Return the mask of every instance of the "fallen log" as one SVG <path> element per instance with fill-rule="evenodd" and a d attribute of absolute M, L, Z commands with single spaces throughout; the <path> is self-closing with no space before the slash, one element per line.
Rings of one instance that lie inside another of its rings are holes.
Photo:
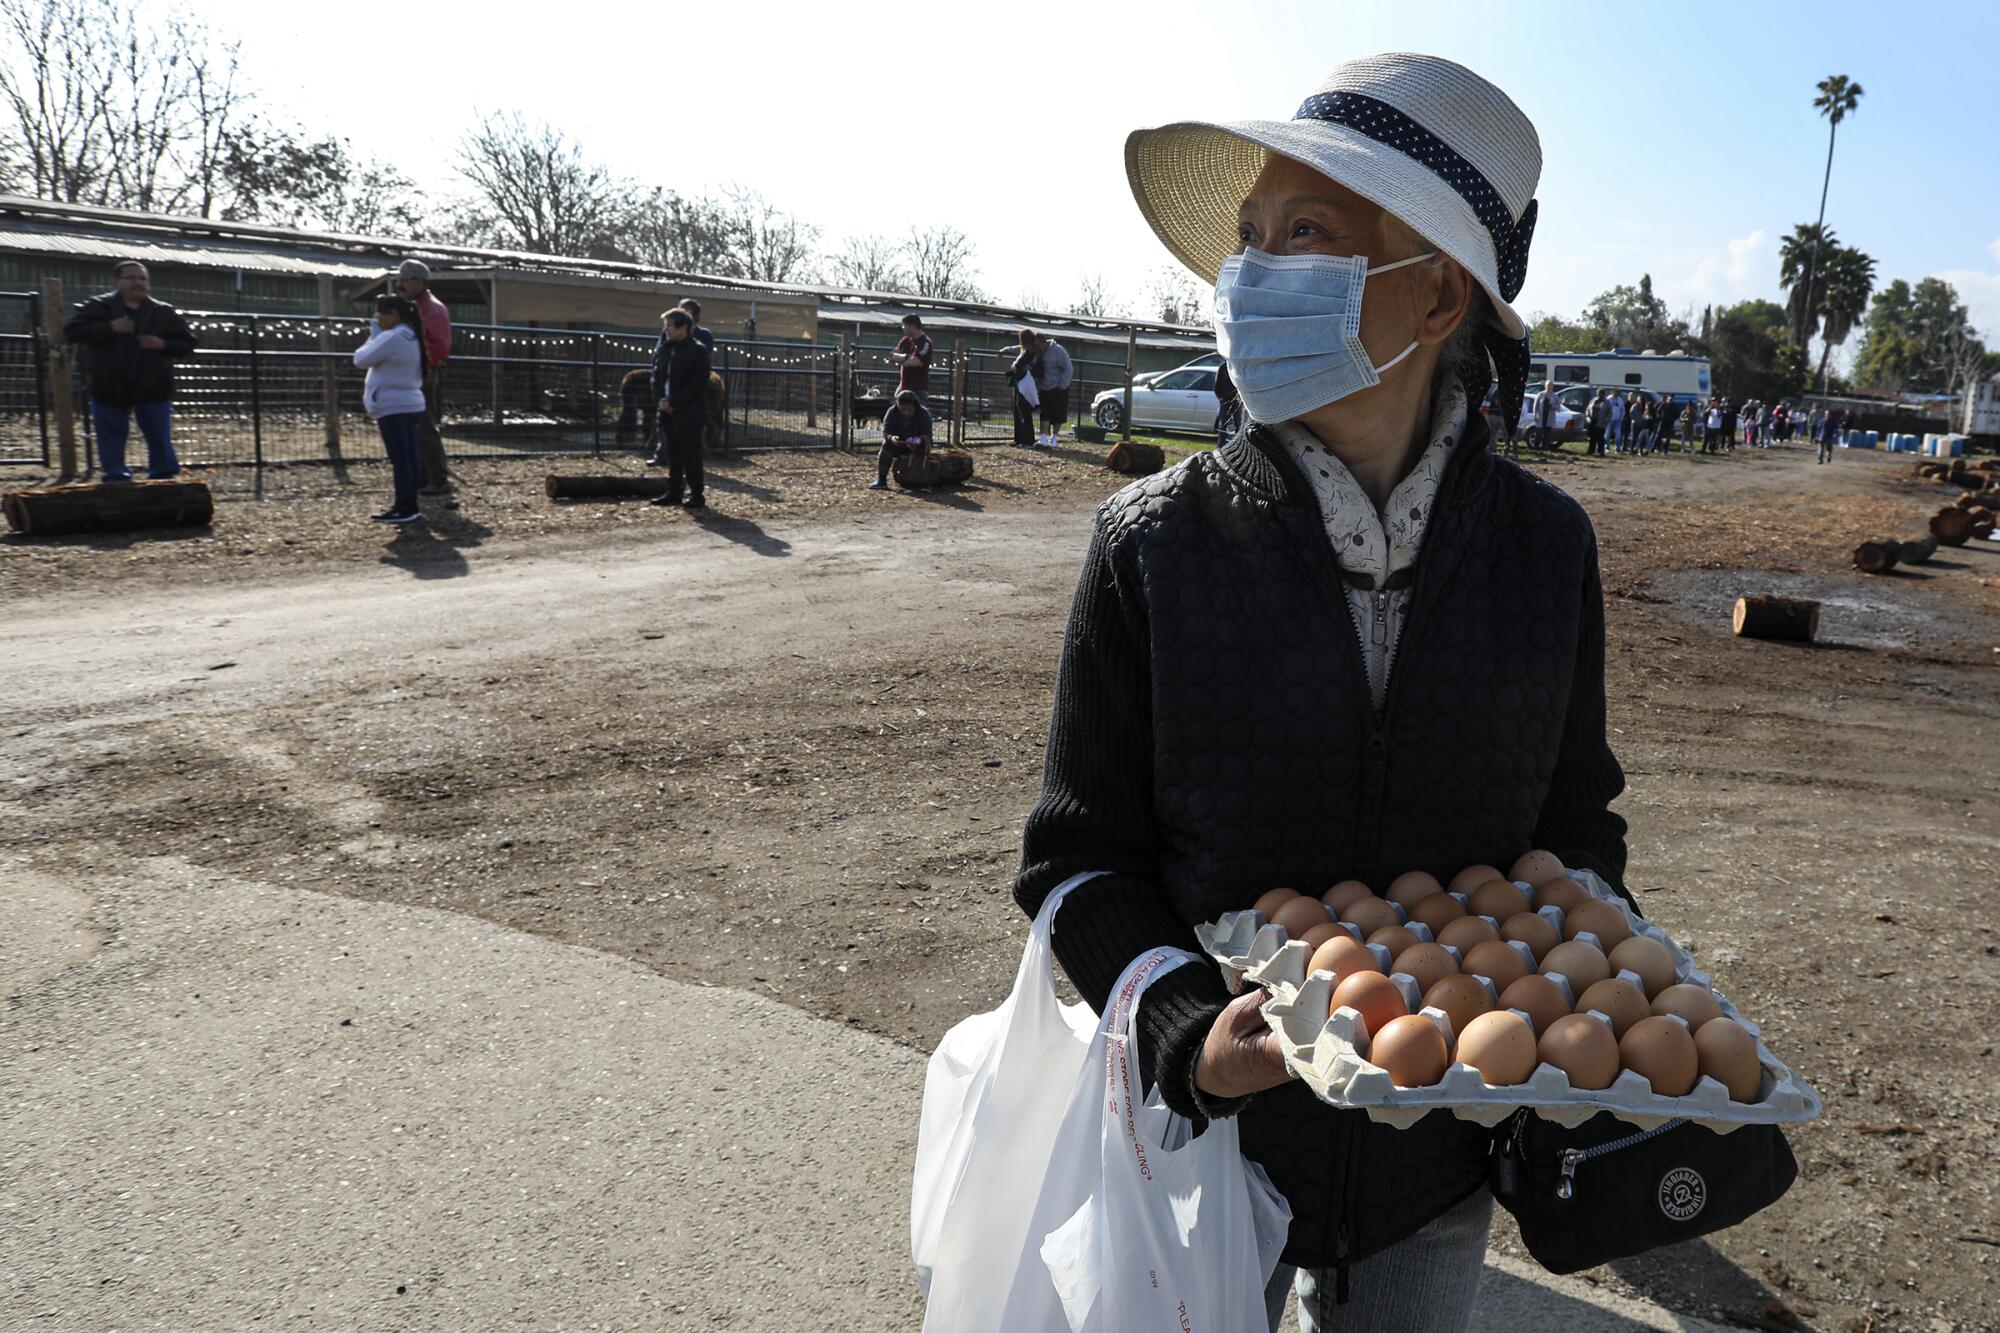
<path fill-rule="evenodd" d="M 1956 547 L 1964 544 L 1972 534 L 1974 520 L 1967 510 L 1947 507 L 1941 510 L 1929 521 L 1929 532 L 1943 545 Z"/>
<path fill-rule="evenodd" d="M 1736 636 L 1767 640 L 1811 642 L 1816 636 L 1820 614 L 1820 602 L 1760 594 L 1751 594 L 1738 597 L 1733 614 L 1733 626 Z"/>
<path fill-rule="evenodd" d="M 17 533 L 39 536 L 86 532 L 208 525 L 214 517 L 214 499 L 205 481 L 176 478 L 168 479 L 58 486 L 8 492 L 0 501 L 8 525 Z"/>
<path fill-rule="evenodd" d="M 907 455 L 898 459 L 894 466 L 894 475 L 898 485 L 908 490 L 963 483 L 974 475 L 973 457 L 965 450 L 933 449 L 922 455 Z"/>
<path fill-rule="evenodd" d="M 1889 572 L 1899 561 L 1899 543 L 1892 541 L 1873 541 L 1861 543 L 1853 552 L 1853 564 L 1864 573 L 1877 574 Z"/>
<path fill-rule="evenodd" d="M 1146 475 L 1160 471 L 1164 467 L 1165 457 L 1163 447 L 1136 441 L 1121 441 L 1111 448 L 1107 456 L 1106 464 L 1110 469 L 1125 475 Z"/>
<path fill-rule="evenodd" d="M 1936 537 L 1928 537 L 1915 541 L 1903 541 L 1898 544 L 1898 560 L 1904 564 L 1916 564 L 1927 563 L 1935 554 L 1938 543 Z"/>
<path fill-rule="evenodd" d="M 549 474 L 545 481 L 546 495 L 551 499 L 596 499 L 657 497 L 667 492 L 670 484 L 664 475 L 563 475 Z"/>

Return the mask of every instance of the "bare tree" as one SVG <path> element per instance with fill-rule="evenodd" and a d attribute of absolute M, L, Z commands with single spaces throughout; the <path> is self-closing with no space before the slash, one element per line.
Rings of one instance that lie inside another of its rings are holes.
<path fill-rule="evenodd" d="M 1093 273 L 1084 276 L 1081 281 L 1078 294 L 1071 302 L 1069 312 L 1079 316 L 1097 318 L 1106 317 L 1111 314 L 1108 286 L 1101 273 Z"/>
<path fill-rule="evenodd" d="M 18 143 L 30 186 L 37 196 L 64 202 L 98 202 L 109 168 L 103 134 L 109 110 L 106 100 L 115 30 L 104 25 L 106 6 L 98 0 L 0 0 L 0 18 L 9 47 L 0 63 L 0 90 L 14 119 L 12 134 Z"/>
<path fill-rule="evenodd" d="M 841 285 L 863 290 L 888 292 L 899 291 L 907 285 L 907 276 L 901 266 L 903 246 L 890 238 L 877 235 L 847 237 L 839 251 L 828 258 L 829 278 Z"/>
<path fill-rule="evenodd" d="M 1200 285 L 1184 270 L 1177 267 L 1164 267 L 1157 270 L 1149 282 L 1146 293 L 1146 303 L 1152 316 L 1163 323 L 1210 327 L 1212 323 L 1212 293 Z"/>
<path fill-rule="evenodd" d="M 671 190 L 656 188 L 648 191 L 633 191 L 625 206 L 619 233 L 622 244 L 641 262 L 685 273 L 704 274 L 729 274 L 737 247 L 733 212 L 725 205 L 705 197 L 685 196 Z"/>
<path fill-rule="evenodd" d="M 769 282 L 809 281 L 815 256 L 814 247 L 819 231 L 747 187 L 729 186 L 723 191 L 731 216 L 734 250 L 730 270 L 731 275 Z"/>
<path fill-rule="evenodd" d="M 526 122 L 518 113 L 489 115 L 460 141 L 458 169 L 477 195 L 463 221 L 498 244 L 545 254 L 583 255 L 602 248 L 615 230 L 622 204 L 621 187 L 608 170 L 586 159 L 580 146 L 551 124 Z"/>
<path fill-rule="evenodd" d="M 913 227 L 902 245 L 902 255 L 914 294 L 930 298 L 973 301 L 981 299 L 983 295 L 975 280 L 974 244 L 966 234 L 947 224 L 923 229 Z"/>

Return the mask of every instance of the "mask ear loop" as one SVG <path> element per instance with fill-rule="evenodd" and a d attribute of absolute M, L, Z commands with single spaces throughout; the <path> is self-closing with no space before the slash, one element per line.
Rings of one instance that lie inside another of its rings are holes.
<path fill-rule="evenodd" d="M 1435 258 L 1438 252 L 1432 251 L 1407 257 L 1378 268 L 1368 270 L 1363 279 L 1369 277 Z M 1420 344 L 1420 340 L 1413 339 L 1403 350 L 1381 365 L 1372 367 L 1373 373 L 1378 377 L 1401 362 L 1414 352 Z"/>

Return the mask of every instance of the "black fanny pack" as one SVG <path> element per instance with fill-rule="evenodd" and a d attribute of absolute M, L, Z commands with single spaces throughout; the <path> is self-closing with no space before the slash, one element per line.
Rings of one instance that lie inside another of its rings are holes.
<path fill-rule="evenodd" d="M 1552 1273 L 1571 1273 L 1733 1226 L 1780 1199 L 1797 1176 L 1797 1163 L 1777 1126 L 1746 1125 L 1724 1135 L 1688 1120 L 1672 1120 L 1645 1132 L 1604 1112 L 1570 1130 L 1525 1110 L 1503 1124 L 1493 1143 L 1492 1185 L 1495 1198 L 1516 1218 L 1524 1242 L 1535 1259 Z"/>

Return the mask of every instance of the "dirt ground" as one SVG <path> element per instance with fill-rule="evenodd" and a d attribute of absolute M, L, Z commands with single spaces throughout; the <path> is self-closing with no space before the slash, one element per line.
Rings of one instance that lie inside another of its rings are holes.
<path fill-rule="evenodd" d="M 85 885 L 149 855 L 366 898 L 448 908 L 627 956 L 676 979 L 738 986 L 927 1050 L 948 1025 L 1005 992 L 1023 926 L 1008 894 L 1022 816 L 1033 799 L 1062 621 L 1093 506 L 1118 484 L 1087 446 L 1053 455 L 992 447 L 970 488 L 927 496 L 865 492 L 867 461 L 843 455 L 763 454 L 714 462 L 706 517 L 627 503 L 551 504 L 538 487 L 549 462 L 465 465 L 457 508 L 420 530 L 388 534 L 363 522 L 387 484 L 381 468 L 280 474 L 260 501 L 229 493 L 212 528 L 191 535 L 0 541 L 0 583 L 17 680 L 0 755 L 0 845 L 51 876 Z M 1630 780 L 1631 878 L 1643 908 L 1684 942 L 1826 1100 L 1825 1118 L 1793 1135 L 1802 1179 L 1782 1205 L 1730 1232 L 1594 1274 L 1679 1310 L 1759 1328 L 1970 1330 L 2000 1326 L 2000 1106 L 1992 1026 L 2000 1015 L 2000 849 L 1992 720 L 2000 710 L 2000 542 L 1873 580 L 1847 566 L 1860 539 L 1915 534 L 1948 492 L 1911 479 L 1908 460 L 1779 449 L 1710 459 L 1537 461 L 1597 522 L 1608 597 L 1610 723 Z M 1818 648 L 1739 642 L 1726 632 L 1732 598 L 1754 590 L 1801 591 L 1827 602 Z M 370 604 L 425 598 L 423 642 L 371 630 Z M 252 647 L 219 657 L 220 625 Z M 95 645 L 88 661 L 63 648 L 71 633 Z"/>

